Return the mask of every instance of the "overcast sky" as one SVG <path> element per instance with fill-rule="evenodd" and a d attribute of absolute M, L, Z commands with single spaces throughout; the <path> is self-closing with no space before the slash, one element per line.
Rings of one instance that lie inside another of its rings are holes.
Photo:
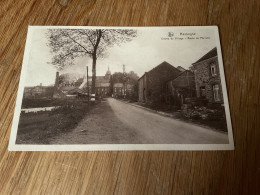
<path fill-rule="evenodd" d="M 186 69 L 193 63 L 209 51 L 216 46 L 214 35 L 214 31 L 211 29 L 207 29 L 199 30 L 194 28 L 190 29 L 172 28 L 174 29 L 164 28 L 160 29 L 156 28 L 147 28 L 137 30 L 137 37 L 130 42 L 124 43 L 119 46 L 115 46 L 108 49 L 108 56 L 103 59 L 98 59 L 97 64 L 97 75 L 104 75 L 109 67 L 112 74 L 115 72 L 122 72 L 124 63 L 127 72 L 132 71 L 136 72 L 140 76 L 164 61 L 166 61 L 174 66 L 174 67 L 181 66 Z M 51 61 L 52 56 L 47 45 L 48 39 L 45 29 L 34 29 L 29 56 L 28 70 L 26 78 L 26 82 L 25 86 L 35 86 L 41 83 L 44 85 L 50 85 L 54 84 L 56 70 L 54 66 L 47 63 Z M 75 60 L 75 65 L 64 70 L 59 74 L 68 72 L 75 73 L 81 73 L 85 74 L 87 64 L 89 67 L 89 73 L 91 73 L 91 68 L 92 60 L 88 56 L 83 58 L 79 58 Z M 161 39 L 169 38 L 168 33 L 173 32 L 172 40 L 163 40 Z M 199 39 L 184 39 L 182 40 L 174 38 L 186 38 L 189 37 L 199 37 Z M 188 35 L 180 35 L 180 33 L 196 33 L 192 36 Z M 201 37 L 207 37 L 207 39 L 202 39 Z"/>

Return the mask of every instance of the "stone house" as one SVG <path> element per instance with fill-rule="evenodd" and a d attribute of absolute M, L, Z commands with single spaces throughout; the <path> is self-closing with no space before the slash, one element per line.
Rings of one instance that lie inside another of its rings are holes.
<path fill-rule="evenodd" d="M 223 103 L 223 98 L 220 75 L 218 57 L 217 52 L 217 48 L 215 47 L 207 53 L 194 63 L 192 64 L 195 76 L 195 78 L 196 94 L 198 98 L 205 99 L 210 103 Z"/>
<path fill-rule="evenodd" d="M 186 104 L 185 99 L 187 98 L 191 98 L 196 97 L 195 80 L 194 73 L 189 70 L 186 70 L 181 73 L 174 79 L 170 80 L 166 82 L 166 100 L 167 104 L 172 105 L 178 107 L 182 106 L 185 102 Z"/>
<path fill-rule="evenodd" d="M 165 102 L 166 92 L 166 87 L 165 85 L 166 81 L 176 78 L 176 77 L 182 72 L 167 62 L 164 61 L 151 70 L 147 72 L 145 72 L 143 76 L 138 79 L 138 100 L 142 102 Z"/>

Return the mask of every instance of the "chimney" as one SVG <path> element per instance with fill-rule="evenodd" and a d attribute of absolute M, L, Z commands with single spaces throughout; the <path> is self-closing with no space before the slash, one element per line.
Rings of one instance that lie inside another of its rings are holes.
<path fill-rule="evenodd" d="M 55 86 L 55 88 L 58 88 L 59 86 L 59 72 L 56 72 Z"/>

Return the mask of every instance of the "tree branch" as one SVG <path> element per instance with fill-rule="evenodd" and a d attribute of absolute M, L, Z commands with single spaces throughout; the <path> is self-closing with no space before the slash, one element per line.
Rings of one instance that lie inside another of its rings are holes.
<path fill-rule="evenodd" d="M 65 35 L 75 43 L 77 44 L 85 50 L 85 52 L 91 55 L 92 55 L 92 53 L 88 51 L 85 47 L 76 41 L 67 34 Z"/>

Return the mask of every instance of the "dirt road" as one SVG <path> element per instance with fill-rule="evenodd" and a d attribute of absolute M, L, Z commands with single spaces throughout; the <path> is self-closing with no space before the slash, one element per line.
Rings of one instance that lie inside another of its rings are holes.
<path fill-rule="evenodd" d="M 73 131 L 55 138 L 49 143 L 54 144 L 127 144 L 125 143 L 132 144 L 221 144 L 228 143 L 228 137 L 226 133 L 214 131 L 200 126 L 187 123 L 167 117 L 162 116 L 157 114 L 112 98 L 109 98 L 102 102 L 85 117 Z"/>

